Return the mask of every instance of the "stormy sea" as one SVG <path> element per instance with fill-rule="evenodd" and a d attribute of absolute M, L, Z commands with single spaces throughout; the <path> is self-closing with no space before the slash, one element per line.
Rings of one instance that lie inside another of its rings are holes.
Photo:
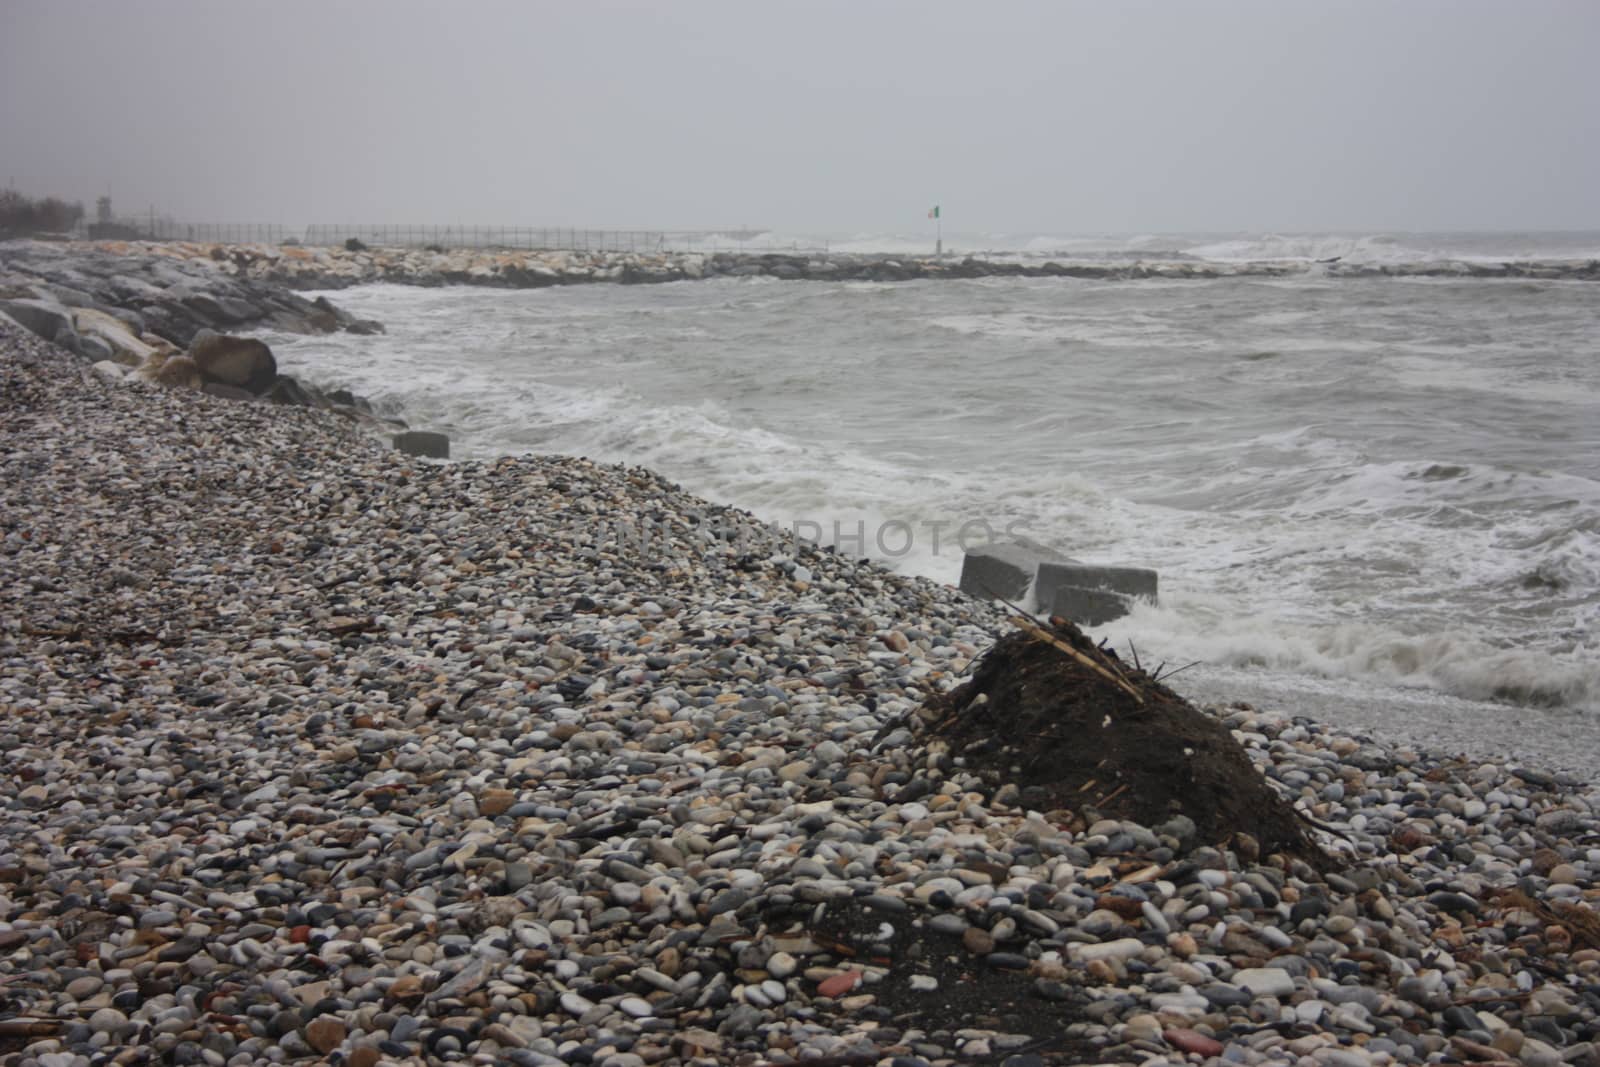
<path fill-rule="evenodd" d="M 592 285 L 518 291 L 378 285 L 340 291 L 344 307 L 387 324 L 386 336 L 270 337 L 284 369 L 365 395 L 414 424 L 448 432 L 458 459 L 544 451 L 652 467 L 702 496 L 900 570 L 954 583 L 964 543 L 1021 535 L 1088 562 L 1149 566 L 1160 572 L 1161 598 L 1091 632 L 1128 657 L 1172 672 L 1169 685 L 1200 701 L 1244 701 L 1478 757 L 1518 755 L 1590 774 L 1600 758 L 1600 303 L 1592 281 L 1324 276 L 1319 261 L 1386 264 L 1600 258 L 1600 233 L 1470 235 L 944 235 L 949 253 L 1078 261 L 1302 262 L 1313 268 L 1288 278 L 1105 281 L 1005 278 L 882 283 L 725 279 L 644 286 Z M 767 235 L 768 247 L 927 255 L 933 235 Z M 757 250 L 762 246 L 707 237 L 708 248 Z"/>

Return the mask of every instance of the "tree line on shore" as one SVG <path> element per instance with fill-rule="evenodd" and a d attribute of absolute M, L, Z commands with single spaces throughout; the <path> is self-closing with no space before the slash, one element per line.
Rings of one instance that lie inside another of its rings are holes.
<path fill-rule="evenodd" d="M 26 196 L 13 189 L 0 191 L 0 237 L 17 237 L 48 233 L 69 233 L 84 219 L 85 207 L 81 202 L 69 202 L 53 196 L 37 199 Z"/>

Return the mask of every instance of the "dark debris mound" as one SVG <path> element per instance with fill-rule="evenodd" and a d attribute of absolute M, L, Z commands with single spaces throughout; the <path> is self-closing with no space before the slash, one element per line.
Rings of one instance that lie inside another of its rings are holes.
<path fill-rule="evenodd" d="M 1197 844 L 1238 844 L 1246 834 L 1266 853 L 1280 851 L 1325 867 L 1329 859 L 1307 834 L 1305 823 L 1260 773 L 1221 721 L 1199 710 L 1141 670 L 1124 665 L 1113 652 L 1097 647 L 1071 623 L 1056 619 L 1048 630 L 1025 621 L 984 655 L 969 681 L 947 694 L 933 698 L 923 710 L 924 736 L 946 740 L 951 753 L 994 785 L 1016 784 L 1027 807 L 1043 811 L 1064 809 L 1082 817 L 1123 819 L 1154 828 L 1181 814 L 1195 823 Z"/>

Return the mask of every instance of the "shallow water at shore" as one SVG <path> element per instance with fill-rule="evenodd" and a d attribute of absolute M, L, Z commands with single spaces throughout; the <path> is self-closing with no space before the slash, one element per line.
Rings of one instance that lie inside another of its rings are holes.
<path fill-rule="evenodd" d="M 1600 657 L 1591 638 L 1600 592 L 1600 374 L 1590 356 L 1597 335 L 1590 288 L 1576 283 L 1301 279 L 1106 284 L 1065 280 L 831 284 L 728 280 L 646 287 L 591 286 L 527 292 L 373 286 L 341 292 L 340 303 L 389 325 L 386 337 L 271 338 L 285 369 L 361 392 L 453 437 L 458 457 L 545 450 L 650 465 L 700 494 L 910 571 L 952 582 L 960 569 L 956 537 L 1009 528 L 1090 561 L 1150 565 L 1162 572 L 1163 602 L 1102 629 L 1114 645 L 1172 665 L 1202 661 L 1173 684 L 1492 755 L 1519 750 L 1566 768 L 1600 765 Z"/>

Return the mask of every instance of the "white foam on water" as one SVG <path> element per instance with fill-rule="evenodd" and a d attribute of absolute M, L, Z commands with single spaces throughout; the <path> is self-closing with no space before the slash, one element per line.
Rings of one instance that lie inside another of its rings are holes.
<path fill-rule="evenodd" d="M 1445 286 L 1400 290 L 1327 282 L 1094 283 L 990 280 L 905 285 L 736 281 L 519 293 L 370 286 L 330 297 L 389 326 L 387 337 L 270 338 L 286 371 L 351 389 L 450 435 L 461 458 L 539 450 L 651 466 L 692 491 L 825 541 L 900 569 L 953 583 L 960 572 L 959 528 L 973 540 L 1009 529 L 1090 562 L 1153 566 L 1162 574 L 1163 598 L 1102 631 L 1168 662 L 1204 661 L 1192 674 L 1293 693 L 1345 690 L 1356 705 L 1401 693 L 1406 707 L 1454 701 L 1600 711 L 1600 653 L 1590 636 L 1600 619 L 1600 483 L 1572 465 L 1594 397 L 1593 368 L 1567 355 L 1588 314 L 1557 289 L 1539 290 L 1542 317 L 1516 335 L 1528 356 L 1496 339 L 1510 290 Z"/>
<path fill-rule="evenodd" d="M 1433 248 L 1415 246 L 1406 239 L 1385 234 L 1360 235 L 1320 234 L 1281 234 L 1244 236 L 1196 245 L 1185 249 L 1189 254 L 1202 259 L 1221 262 L 1309 262 L 1332 259 L 1356 263 L 1389 264 L 1431 261 L 1446 258 Z"/>
<path fill-rule="evenodd" d="M 1469 619 L 1450 630 L 1413 632 L 1364 620 L 1322 625 L 1245 612 L 1227 598 L 1187 592 L 1171 583 L 1162 592 L 1162 605 L 1141 604 L 1132 614 L 1095 630 L 1116 644 L 1132 639 L 1140 646 L 1156 649 L 1170 661 L 1199 660 L 1211 664 L 1308 675 L 1323 678 L 1360 679 L 1409 688 L 1433 689 L 1472 700 L 1500 700 L 1546 706 L 1571 706 L 1600 710 L 1593 650 L 1578 646 L 1564 652 L 1506 647 L 1474 631 Z"/>
<path fill-rule="evenodd" d="M 977 255 L 1003 259 L 1071 261 L 1089 263 L 1192 260 L 1232 264 L 1256 262 L 1305 263 L 1334 259 L 1355 264 L 1392 265 L 1450 262 L 1491 263 L 1600 259 L 1600 233 L 1359 233 L 1067 234 L 979 231 L 951 228 L 948 211 L 943 238 L 947 256 Z M 835 232 L 774 231 L 751 234 L 712 233 L 670 240 L 671 247 L 687 250 L 722 251 L 792 251 L 802 254 L 816 250 L 850 254 L 924 256 L 934 252 L 937 230 L 931 219 L 924 230 Z"/>

